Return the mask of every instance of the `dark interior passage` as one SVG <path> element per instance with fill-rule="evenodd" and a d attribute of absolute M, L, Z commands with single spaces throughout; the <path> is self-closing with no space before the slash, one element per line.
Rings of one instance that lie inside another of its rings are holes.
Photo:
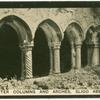
<path fill-rule="evenodd" d="M 47 41 L 45 34 L 42 29 L 38 28 L 35 34 L 36 34 L 35 37 L 34 41 L 33 56 L 33 75 L 36 76 L 44 76 L 49 74 L 50 68 L 50 60 L 49 49 Z"/>
<path fill-rule="evenodd" d="M 61 60 L 60 65 L 61 63 L 60 67 L 61 65 L 61 72 L 68 72 L 71 68 L 71 47 L 67 36 L 65 35 L 64 34 L 64 39 L 62 40 L 60 54 L 60 62 Z"/>
<path fill-rule="evenodd" d="M 13 28 L 8 25 L 3 25 L 0 29 L 0 77 L 5 78 L 11 79 L 13 77 L 19 78 L 20 77 L 21 69 L 21 54 L 20 49 L 18 45 L 19 44 L 18 39 L 17 33 L 16 32 Z"/>
<path fill-rule="evenodd" d="M 81 61 L 82 67 L 85 67 L 87 64 L 87 55 L 88 57 L 87 51 L 87 47 L 86 40 L 85 40 L 82 45 L 81 52 Z"/>

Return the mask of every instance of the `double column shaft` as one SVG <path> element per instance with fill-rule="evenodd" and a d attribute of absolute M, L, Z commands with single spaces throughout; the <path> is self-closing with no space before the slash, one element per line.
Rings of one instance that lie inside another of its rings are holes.
<path fill-rule="evenodd" d="M 75 65 L 76 63 L 75 67 L 76 65 L 76 69 L 80 69 L 81 67 L 81 44 L 77 44 L 75 45 L 76 51 L 76 60 Z"/>
<path fill-rule="evenodd" d="M 94 40 L 93 45 L 92 50 L 93 48 L 92 56 L 92 58 L 91 61 L 92 59 L 91 63 L 94 67 L 94 65 L 99 65 L 99 42 L 95 42 Z"/>
<path fill-rule="evenodd" d="M 81 67 L 81 43 L 75 44 L 72 43 L 71 46 L 71 67 L 76 69 L 80 69 Z"/>
<path fill-rule="evenodd" d="M 50 68 L 50 74 L 55 73 L 60 73 L 60 43 L 59 42 L 55 42 L 51 44 L 53 45 L 50 46 L 50 65 L 51 63 Z"/>

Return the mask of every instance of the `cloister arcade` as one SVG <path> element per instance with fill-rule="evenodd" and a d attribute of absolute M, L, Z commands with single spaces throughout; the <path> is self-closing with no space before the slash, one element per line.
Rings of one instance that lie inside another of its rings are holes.
<path fill-rule="evenodd" d="M 92 25 L 87 29 L 86 34 L 82 26 L 78 22 L 74 21 L 68 24 L 64 30 L 62 31 L 58 24 L 53 20 L 49 18 L 46 19 L 41 21 L 37 26 L 36 31 L 32 32 L 32 31 L 26 22 L 21 18 L 15 15 L 10 15 L 3 17 L 0 21 L 0 69 L 1 67 L 0 73 L 0 77 L 4 78 L 7 77 L 7 78 L 16 77 L 17 79 L 36 78 L 34 77 L 46 76 L 50 74 L 64 73 L 69 71 L 74 68 L 78 70 L 85 67 L 87 65 L 91 66 L 98 65 L 100 64 L 100 57 L 99 59 L 100 53 L 100 37 L 99 32 L 100 34 L 100 28 L 99 30 L 100 25 Z"/>

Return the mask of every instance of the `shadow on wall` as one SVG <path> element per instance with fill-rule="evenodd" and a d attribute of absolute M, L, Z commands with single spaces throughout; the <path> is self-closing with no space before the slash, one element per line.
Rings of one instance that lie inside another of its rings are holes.
<path fill-rule="evenodd" d="M 87 56 L 88 56 L 87 47 L 86 41 L 85 39 L 82 45 L 81 52 L 81 63 L 82 67 L 85 67 L 88 63 L 87 59 L 88 61 Z"/>

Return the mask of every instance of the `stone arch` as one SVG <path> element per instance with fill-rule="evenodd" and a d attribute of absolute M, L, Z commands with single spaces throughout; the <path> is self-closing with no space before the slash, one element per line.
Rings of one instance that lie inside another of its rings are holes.
<path fill-rule="evenodd" d="M 10 31 L 9 30 L 13 30 L 13 31 L 16 36 L 18 41 L 16 42 L 18 42 L 16 46 L 19 50 L 20 53 L 18 54 L 20 57 L 20 66 L 19 64 L 20 68 L 20 74 L 19 72 L 20 76 L 17 78 L 24 78 L 32 76 L 31 77 L 33 76 L 31 74 L 32 70 L 32 63 L 31 52 L 30 47 L 31 49 L 33 45 L 32 42 L 32 35 L 30 29 L 25 21 L 22 21 L 24 20 L 14 15 L 11 15 L 7 16 L 1 19 L 0 22 L 0 28 L 3 29 L 1 28 L 5 27 L 5 32 L 8 27 L 8 33 L 9 34 L 5 33 L 5 34 L 9 36 L 10 39 L 11 35 L 10 37 L 11 34 L 9 32 L 12 32 Z M 13 48 L 14 50 L 15 43 L 14 45 L 10 47 L 6 47 L 6 49 L 10 48 L 9 49 L 10 52 Z M 5 40 L 8 39 L 4 37 L 3 39 Z M 26 64 L 29 62 L 31 64 Z"/>
<path fill-rule="evenodd" d="M 43 28 L 41 29 L 45 32 L 46 36 L 49 40 L 47 41 L 58 42 L 62 40 L 62 36 L 61 31 L 57 24 L 53 21 L 51 19 L 47 19 L 43 21 L 37 26 L 41 28 Z M 51 39 L 51 40 L 50 41 L 50 39 Z"/>
<path fill-rule="evenodd" d="M 86 35 L 85 39 L 83 43 L 83 49 L 84 47 L 83 51 L 84 49 L 83 54 L 83 62 L 84 66 L 89 65 L 90 66 L 95 65 L 99 65 L 99 51 L 100 53 L 99 48 L 99 36 L 97 35 L 99 35 L 97 31 L 99 28 L 97 29 L 98 28 L 93 25 L 91 25 L 88 29 L 86 33 Z"/>
<path fill-rule="evenodd" d="M 68 35 L 68 37 L 71 43 L 72 40 L 75 44 L 76 43 L 79 42 L 77 41 L 81 42 L 83 38 L 83 31 L 81 27 L 78 23 L 74 22 L 73 22 L 69 24 L 65 31 L 66 36 L 67 35 Z M 66 33 L 67 33 L 67 34 L 66 34 Z"/>
<path fill-rule="evenodd" d="M 82 67 L 84 67 L 88 65 L 91 65 L 91 59 L 92 55 L 91 55 L 93 51 L 92 51 L 91 47 L 92 43 L 91 39 L 92 41 L 92 35 L 89 31 L 89 30 L 93 30 L 94 32 L 94 26 L 92 25 L 90 25 L 87 30 L 85 36 L 85 38 L 82 44 L 82 51 L 81 55 L 82 55 L 81 57 L 82 61 Z"/>
<path fill-rule="evenodd" d="M 92 26 L 89 26 L 86 32 L 85 40 L 87 40 L 87 42 L 91 43 L 92 38 L 92 34 L 94 33 L 91 33 L 95 31 L 95 26 L 91 25 Z"/>
<path fill-rule="evenodd" d="M 70 19 L 67 23 L 64 29 L 65 32 L 69 26 L 73 24 L 76 24 L 84 34 L 84 28 L 82 23 L 81 20 L 74 19 Z"/>
<path fill-rule="evenodd" d="M 41 72 L 40 73 L 40 77 L 42 74 L 47 75 L 50 73 L 57 72 L 59 71 L 60 64 L 59 66 L 60 61 L 58 61 L 60 57 L 59 56 L 59 52 L 60 44 L 62 37 L 61 32 L 59 28 L 56 23 L 51 20 L 52 19 L 49 19 L 45 20 L 39 24 L 37 30 L 35 34 L 34 41 L 33 57 L 33 74 L 33 76 L 35 72 L 34 71 L 35 70 L 37 70 L 35 66 L 37 65 L 37 68 L 40 69 L 40 72 L 41 70 L 43 71 Z M 44 58 L 41 58 L 40 60 L 40 55 L 44 54 L 42 55 L 44 55 Z M 37 49 L 39 48 L 43 48 L 41 50 Z M 48 60 L 46 63 L 45 61 L 48 59 Z M 45 67 L 40 67 L 43 65 Z M 47 69 L 48 70 L 43 70 L 42 69 Z M 39 38 L 40 36 L 41 34 L 41 38 Z M 39 64 L 38 62 L 40 62 L 40 66 Z M 39 51 L 40 53 L 40 54 L 39 56 Z M 57 53 L 57 54 L 54 53 L 58 52 Z M 43 72 L 44 71 L 44 73 L 41 73 Z M 45 47 L 44 45 L 45 43 Z M 45 50 L 45 54 L 44 52 Z M 40 41 L 42 42 L 39 42 Z M 44 41 L 46 42 L 43 42 Z"/>
<path fill-rule="evenodd" d="M 73 66 L 73 68 L 77 68 L 81 67 L 81 46 L 83 38 L 83 31 L 80 25 L 74 22 L 72 23 L 70 23 L 67 27 L 64 33 L 64 39 L 62 40 L 61 47 L 61 69 L 62 69 L 64 65 L 65 68 L 63 70 L 66 71 L 64 70 L 69 71 Z"/>
<path fill-rule="evenodd" d="M 31 42 L 32 40 L 32 36 L 30 28 L 28 26 L 25 21 L 18 17 L 14 15 L 11 15 L 7 16 L 1 19 L 0 22 L 0 27 L 5 24 L 9 25 L 10 26 L 14 29 L 15 29 L 18 35 L 19 41 L 20 44 L 24 43 L 26 41 L 27 42 Z M 21 34 L 22 33 L 24 34 Z"/>
<path fill-rule="evenodd" d="M 96 33 L 97 31 L 97 37 L 99 40 L 98 41 L 100 42 L 100 25 L 96 25 L 95 28 Z"/>
<path fill-rule="evenodd" d="M 84 32 L 84 41 L 86 39 L 88 30 L 92 27 L 95 27 L 95 23 L 89 23 L 91 24 L 87 25 L 87 27 Z"/>

